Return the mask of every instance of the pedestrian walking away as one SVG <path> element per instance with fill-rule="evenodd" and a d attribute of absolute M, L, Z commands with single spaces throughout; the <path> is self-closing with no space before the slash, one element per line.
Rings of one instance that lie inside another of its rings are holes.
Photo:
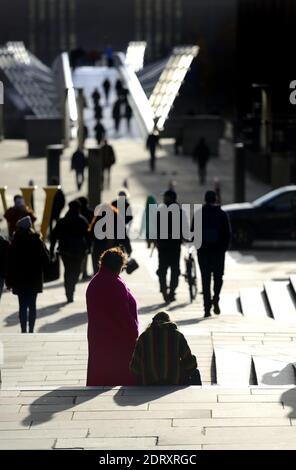
<path fill-rule="evenodd" d="M 207 172 L 207 167 L 208 161 L 210 157 L 210 150 L 208 146 L 204 137 L 201 137 L 199 141 L 194 150 L 193 158 L 194 160 L 197 164 L 200 183 L 202 185 L 206 184 Z"/>
<path fill-rule="evenodd" d="M 92 107 L 96 108 L 100 103 L 101 96 L 99 91 L 98 88 L 95 88 L 93 93 L 92 94 L 92 98 L 94 106 Z"/>
<path fill-rule="evenodd" d="M 66 201 L 64 193 L 60 187 L 58 187 L 56 194 L 55 193 L 52 209 L 50 221 L 50 235 L 52 232 L 54 224 L 60 219 L 60 217 L 61 213 L 65 206 Z M 51 180 L 51 185 L 55 186 L 59 186 L 59 183 L 58 178 L 54 177 Z"/>
<path fill-rule="evenodd" d="M 159 133 L 157 129 L 154 129 L 153 133 L 150 134 L 147 139 L 146 143 L 146 147 L 149 151 L 150 155 L 150 169 L 152 173 L 153 171 L 154 173 L 155 169 L 156 151 L 159 146 L 160 148 L 159 137 Z"/>
<path fill-rule="evenodd" d="M 87 160 L 85 155 L 83 151 L 79 148 L 73 153 L 71 161 L 71 169 L 75 171 L 76 179 L 77 190 L 79 191 L 81 188 L 84 182 L 84 172 L 87 165 Z"/>
<path fill-rule="evenodd" d="M 185 231 L 186 217 L 177 201 L 177 195 L 175 191 L 169 190 L 164 193 L 163 205 L 159 206 L 157 216 L 157 244 L 159 259 L 159 265 L 157 273 L 159 278 L 160 286 L 160 292 L 162 293 L 164 300 L 168 303 L 175 300 L 176 290 L 178 286 L 180 273 L 180 262 L 181 246 L 183 241 L 188 240 L 182 236 L 182 227 Z M 162 229 L 161 225 L 164 221 L 167 224 L 165 237 L 162 236 Z M 177 222 L 179 229 L 179 233 L 177 238 L 173 232 L 173 228 Z M 167 273 L 170 268 L 170 279 L 169 290 L 168 292 L 167 279 Z M 178 219 L 177 221 L 173 219 L 174 215 L 173 205 L 175 207 Z M 186 232 L 187 234 L 189 231 L 189 226 Z"/>
<path fill-rule="evenodd" d="M 230 223 L 227 215 L 217 203 L 216 194 L 213 190 L 205 193 L 205 203 L 202 209 L 202 244 L 198 252 L 198 261 L 201 273 L 204 304 L 204 316 L 209 318 L 213 306 L 215 314 L 220 314 L 220 308 L 219 303 L 221 290 L 223 285 L 223 281 L 225 262 L 225 254 L 230 245 L 231 233 Z M 211 283 L 213 275 L 214 287 L 213 285 L 214 295 L 212 299 L 211 291 Z M 192 233 L 195 229 L 194 224 L 196 222 L 193 219 Z"/>
<path fill-rule="evenodd" d="M 119 275 L 128 261 L 122 249 L 116 248 L 105 251 L 100 259 L 99 272 L 94 276 L 89 285 L 86 294 L 88 321 L 88 357 L 87 386 L 123 386 L 136 385 L 136 378 L 130 370 L 129 366 L 138 336 L 138 320 L 136 300 Z"/>
<path fill-rule="evenodd" d="M 30 217 L 33 224 L 36 220 L 36 216 L 34 214 L 33 210 L 28 207 L 25 202 L 23 196 L 19 195 L 14 195 L 14 206 L 8 208 L 3 217 L 7 220 L 8 226 L 9 237 L 11 238 L 16 228 L 16 225 L 19 220 L 27 216 Z"/>
<path fill-rule="evenodd" d="M 94 212 L 89 208 L 88 204 L 89 202 L 87 198 L 83 196 L 82 196 L 78 198 L 81 207 L 80 208 L 80 212 L 82 216 L 86 219 L 89 225 L 89 230 L 94 217 Z M 89 244 L 89 249 L 85 256 L 81 266 L 82 280 L 86 280 L 88 279 L 87 266 L 88 255 L 91 253 L 90 246 Z"/>
<path fill-rule="evenodd" d="M 98 120 L 94 128 L 94 130 L 96 138 L 98 145 L 102 145 L 101 144 L 106 135 L 106 131 L 105 128 L 102 123 Z"/>
<path fill-rule="evenodd" d="M 49 254 L 39 234 L 33 230 L 32 223 L 30 216 L 26 216 L 18 221 L 16 225 L 16 230 L 12 240 L 8 255 L 6 277 L 6 284 L 8 289 L 12 289 L 13 294 L 18 296 L 19 304 L 19 317 L 22 333 L 27 333 L 27 327 L 29 323 L 29 333 L 33 333 L 36 319 L 36 307 L 37 295 L 43 291 L 43 277 L 44 271 L 49 264 Z"/>
<path fill-rule="evenodd" d="M 137 341 L 130 368 L 137 378 L 138 385 L 151 386 L 195 385 L 201 385 L 201 380 L 197 365 L 196 357 L 192 353 L 184 336 L 178 329 L 176 324 L 172 322 L 167 312 L 163 311 L 155 315 L 150 326 L 140 336 Z"/>
<path fill-rule="evenodd" d="M 106 105 L 108 106 L 109 102 L 109 97 L 111 86 L 110 80 L 107 78 L 106 78 L 103 83 L 103 89 L 104 89 Z"/>
<path fill-rule="evenodd" d="M 127 129 L 129 133 L 131 129 L 131 120 L 133 116 L 133 112 L 131 107 L 128 102 L 126 102 L 125 109 L 125 116 L 127 124 Z"/>
<path fill-rule="evenodd" d="M 111 179 L 111 168 L 116 162 L 116 158 L 114 150 L 112 146 L 108 143 L 107 139 L 105 139 L 100 149 L 100 153 L 102 158 L 104 175 L 104 187 L 106 184 L 106 188 L 110 189 Z"/>
<path fill-rule="evenodd" d="M 118 99 L 114 104 L 113 108 L 112 115 L 114 122 L 114 126 L 117 133 L 119 132 L 120 123 L 122 118 L 121 107 L 122 109 L 122 99 Z"/>
<path fill-rule="evenodd" d="M 70 202 L 68 211 L 64 218 L 60 219 L 57 223 L 52 233 L 51 237 L 50 258 L 54 259 L 54 252 L 56 243 L 59 242 L 58 251 L 61 256 L 65 269 L 64 276 L 65 290 L 68 303 L 74 302 L 74 296 L 75 288 L 80 276 L 82 264 L 85 257 L 90 248 L 90 238 L 88 229 L 89 225 L 87 221 L 81 214 L 81 206 L 78 200 Z"/>

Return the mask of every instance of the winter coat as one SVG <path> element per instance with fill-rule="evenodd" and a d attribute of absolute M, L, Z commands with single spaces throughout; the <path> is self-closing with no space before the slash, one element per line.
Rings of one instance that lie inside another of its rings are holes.
<path fill-rule="evenodd" d="M 32 231 L 26 231 L 20 229 L 16 231 L 9 250 L 8 257 L 8 263 L 6 281 L 7 286 L 12 289 L 13 293 L 17 295 L 28 292 L 35 293 L 39 293 L 43 291 L 43 273 L 49 263 L 49 254 L 43 242 L 38 234 Z"/>
<path fill-rule="evenodd" d="M 121 278 L 106 267 L 101 267 L 100 271 L 94 276 L 89 285 L 86 294 L 88 318 L 88 348 L 89 354 L 88 361 L 87 386 L 112 386 L 135 385 L 137 381 L 129 369 L 129 366 L 138 336 L 138 322 L 136 301 L 131 293 Z"/>

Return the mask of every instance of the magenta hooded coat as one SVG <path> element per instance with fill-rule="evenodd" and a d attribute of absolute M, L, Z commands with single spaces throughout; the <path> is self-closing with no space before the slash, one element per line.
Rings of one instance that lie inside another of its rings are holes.
<path fill-rule="evenodd" d="M 102 267 L 98 273 L 93 277 L 87 289 L 86 295 L 88 318 L 88 347 L 89 355 L 88 359 L 87 386 L 107 386 L 136 385 L 136 380 L 128 367 L 131 360 L 139 333 L 138 326 L 137 305 L 135 299 L 121 278 L 106 267 Z"/>

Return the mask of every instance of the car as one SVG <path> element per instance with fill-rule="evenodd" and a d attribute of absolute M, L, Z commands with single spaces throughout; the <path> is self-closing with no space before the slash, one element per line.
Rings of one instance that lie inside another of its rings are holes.
<path fill-rule="evenodd" d="M 255 240 L 296 240 L 296 185 L 291 185 L 276 189 L 249 203 L 241 203 L 225 205 L 223 207 L 224 211 L 228 214 L 232 228 L 232 244 L 234 248 L 250 248 Z"/>

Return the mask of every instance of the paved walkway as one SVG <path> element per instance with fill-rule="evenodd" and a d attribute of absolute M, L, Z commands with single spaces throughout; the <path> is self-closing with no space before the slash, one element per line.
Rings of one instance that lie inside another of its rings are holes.
<path fill-rule="evenodd" d="M 287 278 L 294 270 L 296 254 L 293 248 L 271 250 L 265 247 L 258 247 L 250 252 L 232 252 L 228 254 L 221 316 L 204 320 L 200 295 L 195 303 L 189 305 L 188 288 L 181 278 L 177 301 L 169 307 L 173 319 L 182 329 L 199 361 L 204 387 L 148 389 L 144 388 L 85 389 L 85 382 L 87 351 L 86 334 L 85 282 L 78 285 L 74 304 L 65 305 L 62 280 L 47 285 L 43 294 L 39 296 L 36 335 L 19 335 L 16 297 L 5 291 L 0 306 L 0 338 L 4 348 L 4 363 L 2 367 L 2 387 L 0 391 L 0 448 L 67 448 L 126 449 L 130 448 L 161 449 L 283 449 L 296 447 L 295 414 L 296 393 L 285 367 L 291 366 L 296 334 L 296 323 L 277 322 L 268 318 L 259 321 L 243 317 L 239 311 L 237 300 L 239 287 L 257 287 L 265 280 Z M 199 188 L 195 167 L 189 157 L 173 157 L 171 141 L 165 141 L 159 156 L 156 175 L 149 174 L 147 157 L 142 141 L 118 138 L 113 141 L 119 159 L 112 175 L 112 189 L 104 192 L 104 200 L 110 201 L 127 178 L 133 207 L 144 204 L 147 194 L 155 194 L 159 201 L 170 180 L 175 180 L 180 202 L 201 202 L 205 189 L 212 188 L 214 178 L 218 175 L 221 179 L 223 203 L 232 202 L 232 173 L 231 154 L 224 149 L 222 159 L 212 159 L 209 166 L 209 185 Z M 134 242 L 134 255 L 141 267 L 132 276 L 123 275 L 138 299 L 141 329 L 145 328 L 155 313 L 164 306 L 158 290 L 158 281 L 156 275 L 157 257 L 156 253 L 151 257 L 142 242 Z M 0 142 L 1 164 L 0 185 L 5 184 L 9 187 L 9 203 L 20 186 L 25 185 L 31 177 L 41 189 L 45 182 L 45 159 L 25 159 L 26 149 L 24 142 Z M 235 380 L 230 375 L 236 367 L 240 367 L 243 354 L 250 367 L 255 358 L 259 380 L 268 371 L 269 382 L 263 380 L 259 386 L 210 386 L 213 381 Z M 68 201 L 79 195 L 74 189 L 74 177 L 69 170 L 70 149 L 62 158 L 62 182 Z M 266 187 L 248 178 L 248 198 L 253 199 L 266 191 Z M 39 223 L 42 215 L 43 195 L 40 189 L 36 193 L 36 206 Z M 215 354 L 219 354 L 230 354 L 223 370 Z M 269 361 L 279 358 L 277 364 Z M 85 186 L 79 194 L 87 192 Z M 275 385 L 277 377 L 281 386 Z"/>

